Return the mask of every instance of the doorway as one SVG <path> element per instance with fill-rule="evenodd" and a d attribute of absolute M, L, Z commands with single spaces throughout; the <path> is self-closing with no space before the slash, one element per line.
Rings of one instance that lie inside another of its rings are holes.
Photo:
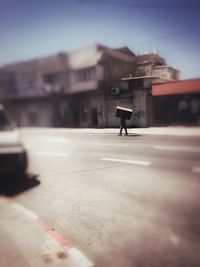
<path fill-rule="evenodd" d="M 73 127 L 80 127 L 80 112 L 78 108 L 74 109 L 73 110 L 73 115 L 72 113 L 73 117 Z"/>
<path fill-rule="evenodd" d="M 95 126 L 93 127 L 98 126 L 98 117 L 97 108 L 92 108 L 92 126 Z"/>

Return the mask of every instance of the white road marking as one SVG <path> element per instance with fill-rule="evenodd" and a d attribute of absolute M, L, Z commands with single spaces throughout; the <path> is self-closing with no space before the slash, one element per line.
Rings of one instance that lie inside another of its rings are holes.
<path fill-rule="evenodd" d="M 31 142 L 36 143 L 45 143 L 43 142 L 48 143 L 69 143 L 69 140 L 65 139 L 67 138 L 61 137 L 55 137 L 57 136 L 51 137 L 36 137 L 38 136 L 34 137 L 34 140 L 32 137 L 28 138 L 25 139 L 27 139 Z"/>
<path fill-rule="evenodd" d="M 23 206 L 17 203 L 12 203 L 12 206 L 16 209 L 24 214 L 24 215 L 33 220 L 37 220 L 38 218 L 38 216 L 33 212 L 27 209 Z"/>
<path fill-rule="evenodd" d="M 131 164 L 141 165 L 146 166 L 150 166 L 152 163 L 148 161 L 131 160 L 118 159 L 112 158 L 111 158 L 103 158 L 100 160 L 108 161 L 119 162 Z"/>
<path fill-rule="evenodd" d="M 200 153 L 200 147 L 196 146 L 197 147 L 189 146 L 156 146 L 158 145 L 154 146 L 154 149 L 163 150 L 173 151 L 182 152 L 193 152 Z"/>
<path fill-rule="evenodd" d="M 200 167 L 199 166 L 195 166 L 192 168 L 192 172 L 196 173 L 200 173 Z"/>
<path fill-rule="evenodd" d="M 67 251 L 69 255 L 69 257 L 72 257 L 73 259 L 73 261 L 76 265 L 78 267 L 78 266 L 83 267 L 94 267 L 94 264 L 83 254 L 77 249 L 74 247 L 71 248 L 67 250 Z"/>
<path fill-rule="evenodd" d="M 56 157 L 69 157 L 69 154 L 65 153 L 59 153 L 45 152 L 39 152 L 36 151 L 32 153 L 39 155 L 39 156 L 43 156 Z"/>
<path fill-rule="evenodd" d="M 119 144 L 105 143 L 98 143 L 94 142 L 96 143 L 90 143 L 91 145 L 100 146 L 110 146 L 123 147 L 128 147 L 128 145 L 124 144 Z"/>

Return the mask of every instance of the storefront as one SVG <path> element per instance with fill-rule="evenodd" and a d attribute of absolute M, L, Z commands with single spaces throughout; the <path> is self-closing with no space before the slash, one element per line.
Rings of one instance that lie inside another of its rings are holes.
<path fill-rule="evenodd" d="M 193 80 L 185 80 L 154 85 L 152 87 L 153 102 L 154 112 L 154 125 L 170 125 L 174 124 L 195 125 L 200 125 L 200 79 Z"/>

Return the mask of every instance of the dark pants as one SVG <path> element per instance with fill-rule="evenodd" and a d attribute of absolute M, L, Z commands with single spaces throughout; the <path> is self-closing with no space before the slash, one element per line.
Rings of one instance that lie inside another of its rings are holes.
<path fill-rule="evenodd" d="M 122 130 L 124 129 L 125 130 L 125 134 L 128 135 L 128 134 L 126 126 L 122 126 L 121 124 L 120 129 L 119 135 L 122 135 Z"/>

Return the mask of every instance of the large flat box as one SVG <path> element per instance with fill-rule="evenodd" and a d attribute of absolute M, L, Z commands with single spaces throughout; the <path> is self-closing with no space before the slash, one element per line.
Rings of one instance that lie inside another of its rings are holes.
<path fill-rule="evenodd" d="M 123 118 L 127 120 L 130 120 L 131 118 L 131 117 L 133 110 L 131 109 L 126 108 L 117 106 L 116 113 L 116 117 Z"/>

